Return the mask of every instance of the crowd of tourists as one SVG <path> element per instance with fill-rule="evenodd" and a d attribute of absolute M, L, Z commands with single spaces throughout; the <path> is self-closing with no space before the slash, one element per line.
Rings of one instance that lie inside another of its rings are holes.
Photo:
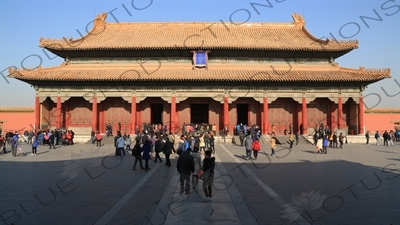
<path fill-rule="evenodd" d="M 314 144 L 316 147 L 317 152 L 321 154 L 327 154 L 327 151 L 328 147 L 335 148 L 343 148 L 343 145 L 346 138 L 344 134 L 342 133 L 336 134 L 338 133 L 333 131 L 328 127 L 330 126 L 324 126 L 323 122 L 319 125 L 319 127 L 317 123 L 314 129 L 314 134 L 313 136 Z"/>
<path fill-rule="evenodd" d="M 134 140 L 135 144 L 131 147 L 131 139 L 130 134 L 122 133 L 118 130 L 114 139 L 115 155 L 119 157 L 126 156 L 126 153 L 131 153 L 135 158 L 132 169 L 135 171 L 138 163 L 141 170 L 150 171 L 149 161 L 163 163 L 160 153 L 165 155 L 165 167 L 171 167 L 170 154 L 178 154 L 177 169 L 180 175 L 180 194 L 191 194 L 191 188 L 196 189 L 199 184 L 199 180 L 203 181 L 202 186 L 205 196 L 204 201 L 211 201 L 214 176 L 215 159 L 211 154 L 215 154 L 214 137 L 214 133 L 211 126 L 206 126 L 205 124 L 195 125 L 194 126 L 185 124 L 183 125 L 185 132 L 181 135 L 166 131 L 165 127 L 160 124 L 156 125 L 145 124 L 143 131 L 138 133 Z M 96 140 L 96 132 L 92 131 L 93 140 Z"/>
<path fill-rule="evenodd" d="M 374 137 L 376 141 L 375 143 L 376 145 L 380 145 L 380 142 L 383 141 L 383 145 L 386 146 L 394 146 L 394 141 L 400 141 L 400 130 L 394 130 L 396 131 L 390 130 L 389 132 L 386 130 L 385 130 L 382 135 L 377 131 L 375 132 Z M 366 139 L 366 144 L 369 145 L 370 133 L 368 130 L 365 135 Z"/>
<path fill-rule="evenodd" d="M 19 143 L 26 143 L 27 145 L 31 145 L 31 155 L 33 156 L 37 155 L 37 150 L 38 146 L 49 146 L 49 149 L 56 149 L 56 146 L 65 145 L 72 145 L 75 143 L 73 142 L 75 133 L 71 130 L 65 130 L 57 129 L 51 130 L 48 129 L 44 130 L 26 130 L 22 135 L 17 131 L 14 132 L 10 131 L 5 131 L 5 134 L 0 133 L 0 150 L 3 153 L 7 153 L 7 145 L 10 145 L 12 155 L 15 157 L 19 154 L 24 153 Z"/>

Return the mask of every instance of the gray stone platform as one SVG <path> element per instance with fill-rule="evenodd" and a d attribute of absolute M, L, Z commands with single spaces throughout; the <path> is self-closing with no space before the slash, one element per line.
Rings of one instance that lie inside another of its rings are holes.
<path fill-rule="evenodd" d="M 50 149 L 46 146 L 39 146 L 37 156 L 26 155 L 14 158 L 10 153 L 0 155 L 0 224 L 116 224 L 303 224 L 400 224 L 400 146 L 397 142 L 394 147 L 356 144 L 346 144 L 343 149 L 329 148 L 326 155 L 317 154 L 314 145 L 299 145 L 290 150 L 287 145 L 277 146 L 276 157 L 271 157 L 268 144 L 264 144 L 257 160 L 245 161 L 244 156 L 245 152 L 243 147 L 229 144 L 218 144 L 216 150 L 216 173 L 213 188 L 213 197 L 211 202 L 203 202 L 204 194 L 201 188 L 193 189 L 191 195 L 179 195 L 179 175 L 176 171 L 176 155 L 172 155 L 172 167 L 168 168 L 162 163 L 149 162 L 151 168 L 148 172 L 141 170 L 138 164 L 135 171 L 132 170 L 133 158 L 129 153 L 124 157 L 114 157 L 114 147 L 107 144 L 99 148 L 89 144 L 81 144 Z M 22 148 L 26 153 L 30 151 L 30 147 L 23 144 Z"/>

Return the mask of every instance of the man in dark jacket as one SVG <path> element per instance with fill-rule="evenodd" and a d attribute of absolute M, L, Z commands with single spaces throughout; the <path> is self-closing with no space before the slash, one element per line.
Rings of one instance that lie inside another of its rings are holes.
<path fill-rule="evenodd" d="M 140 146 L 139 142 L 137 141 L 135 145 L 132 150 L 132 156 L 136 157 L 135 158 L 135 161 L 133 165 L 133 170 L 136 170 L 136 165 L 138 161 L 140 165 L 141 170 L 142 169 L 144 169 L 144 168 L 142 164 L 142 156 L 141 158 L 142 148 Z"/>
<path fill-rule="evenodd" d="M 167 139 L 165 143 L 162 147 L 162 150 L 160 150 L 164 153 L 166 160 L 166 164 L 164 164 L 168 167 L 171 167 L 170 156 L 170 155 L 172 152 L 173 145 L 172 142 L 171 143 L 169 139 Z"/>
<path fill-rule="evenodd" d="M 216 157 L 211 157 L 211 151 L 205 151 L 205 157 L 203 161 L 203 164 L 202 171 L 204 171 L 204 173 L 208 173 L 208 175 L 203 177 L 203 190 L 206 196 L 203 201 L 208 202 L 206 201 L 211 201 L 212 195 L 212 187 L 214 179 L 215 158 Z"/>
<path fill-rule="evenodd" d="M 194 161 L 194 159 L 190 152 L 191 152 L 191 149 L 188 149 L 188 150 L 181 153 L 178 159 L 177 166 L 177 170 L 180 174 L 180 194 L 183 194 L 184 190 L 186 194 L 190 194 L 190 185 L 191 173 L 193 173 L 195 168 Z M 185 184 L 186 181 L 186 186 Z"/>
<path fill-rule="evenodd" d="M 241 145 L 242 147 L 244 143 L 245 136 L 242 130 L 241 132 L 240 130 L 239 137 Z"/>
<path fill-rule="evenodd" d="M 389 135 L 386 129 L 384 133 L 383 134 L 384 144 L 382 145 L 387 146 L 388 146 L 388 143 Z"/>
<path fill-rule="evenodd" d="M 157 161 L 158 158 L 161 164 L 162 162 L 162 160 L 159 154 L 161 152 L 162 148 L 162 144 L 159 136 L 156 136 L 155 147 L 155 151 L 156 155 L 154 161 L 154 162 L 158 162 Z"/>
<path fill-rule="evenodd" d="M 56 149 L 54 144 L 55 134 L 54 136 L 54 132 L 52 129 L 51 134 L 49 137 L 49 148 L 50 150 L 53 146 L 54 149 Z"/>

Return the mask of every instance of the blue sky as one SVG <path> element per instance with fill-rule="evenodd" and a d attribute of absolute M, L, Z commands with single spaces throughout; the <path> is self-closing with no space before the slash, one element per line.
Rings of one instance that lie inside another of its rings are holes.
<path fill-rule="evenodd" d="M 338 59 L 339 65 L 343 67 L 358 68 L 362 65 L 366 68 L 390 68 L 392 77 L 369 86 L 364 93 L 366 108 L 400 107 L 400 10 L 400 0 L 366 1 L 329 1 L 321 0 L 317 1 L 269 0 L 271 7 L 257 7 L 259 14 L 253 9 L 250 3 L 269 4 L 266 0 L 242 1 L 194 1 L 190 0 L 180 1 L 146 0 L 136 1 L 90 1 L 86 0 L 66 1 L 49 0 L 35 1 L 0 0 L 0 71 L 4 75 L 8 74 L 7 68 L 11 66 L 22 67 L 35 67 L 40 65 L 44 68 L 61 65 L 62 59 L 51 54 L 38 47 L 40 38 L 57 38 L 68 37 L 79 38 L 78 30 L 84 35 L 87 24 L 90 31 L 94 16 L 104 12 L 112 12 L 115 18 L 108 16 L 106 22 L 137 22 L 146 21 L 150 22 L 175 21 L 222 21 L 229 23 L 230 19 L 241 22 L 292 22 L 291 14 L 295 12 L 302 15 L 305 19 L 307 29 L 318 38 L 334 36 L 340 40 L 358 39 L 359 43 L 359 48 Z M 35 93 L 33 88 L 29 85 L 14 79 L 5 79 L 0 76 L 0 106 L 33 106 Z M 377 14 L 381 17 L 381 21 L 365 19 L 365 24 L 360 17 L 364 16 L 378 18 Z M 125 10 L 124 5 L 129 12 Z"/>

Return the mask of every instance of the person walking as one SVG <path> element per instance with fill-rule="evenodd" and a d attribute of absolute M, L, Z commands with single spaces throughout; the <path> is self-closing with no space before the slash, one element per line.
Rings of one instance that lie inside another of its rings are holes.
<path fill-rule="evenodd" d="M 256 138 L 252 143 L 252 148 L 253 152 L 254 160 L 257 160 L 258 153 L 261 149 L 260 142 L 259 144 L 259 139 Z"/>
<path fill-rule="evenodd" d="M 209 150 L 205 152 L 205 157 L 203 161 L 202 171 L 207 175 L 204 176 L 203 183 L 203 190 L 205 194 L 204 202 L 211 201 L 212 197 L 212 187 L 214 179 L 215 158 L 216 157 L 211 157 L 211 151 Z"/>
<path fill-rule="evenodd" d="M 212 154 L 215 154 L 215 143 L 214 132 L 211 132 L 210 137 L 210 149 L 212 152 Z"/>
<path fill-rule="evenodd" d="M 101 145 L 102 137 L 99 131 L 98 130 L 95 139 L 96 137 L 96 147 L 100 147 Z"/>
<path fill-rule="evenodd" d="M 294 139 L 293 133 L 290 132 L 289 135 L 289 140 L 290 148 L 292 148 L 293 147 Z"/>
<path fill-rule="evenodd" d="M 165 166 L 170 167 L 171 167 L 170 156 L 172 153 L 173 148 L 173 144 L 168 138 L 162 147 L 161 151 L 164 153 L 166 159 L 166 163 Z"/>
<path fill-rule="evenodd" d="M 382 136 L 384 141 L 383 144 L 385 146 L 389 146 L 388 143 L 389 134 L 388 133 L 386 129 Z"/>
<path fill-rule="evenodd" d="M 128 151 L 132 150 L 131 149 L 131 145 L 132 141 L 130 135 L 131 134 L 128 134 L 125 140 L 126 148 L 125 150 Z"/>
<path fill-rule="evenodd" d="M 198 185 L 199 179 L 198 175 L 199 171 L 202 167 L 201 155 L 200 154 L 198 149 L 196 147 L 193 151 L 192 155 L 194 159 L 195 168 L 193 173 L 192 174 L 192 188 L 195 189 Z"/>
<path fill-rule="evenodd" d="M 394 146 L 393 140 L 394 142 L 395 139 L 395 135 L 393 131 L 394 130 L 390 130 L 388 138 L 389 142 L 389 145 Z"/>
<path fill-rule="evenodd" d="M 342 133 L 340 133 L 339 138 L 340 148 L 344 148 L 342 147 L 343 145 L 344 137 Z"/>
<path fill-rule="evenodd" d="M 16 131 L 13 137 L 11 137 L 10 142 L 12 153 L 12 154 L 15 158 L 17 154 L 18 142 L 18 138 L 19 140 L 18 134 Z"/>
<path fill-rule="evenodd" d="M 200 153 L 203 154 L 204 154 L 205 150 L 205 141 L 204 136 L 202 133 L 199 138 L 199 145 Z"/>
<path fill-rule="evenodd" d="M 0 132 L 0 153 L 1 151 L 4 155 L 6 152 L 6 146 L 5 148 L 6 144 L 5 146 L 6 142 L 5 138 Z"/>
<path fill-rule="evenodd" d="M 96 139 L 96 134 L 94 130 L 92 128 L 91 135 L 91 141 L 94 146 Z"/>
<path fill-rule="evenodd" d="M 37 152 L 37 148 L 39 144 L 39 138 L 38 140 L 37 136 L 33 136 L 32 141 L 32 154 L 30 155 L 35 156 L 36 156 Z"/>
<path fill-rule="evenodd" d="M 154 150 L 156 155 L 154 161 L 155 162 L 157 162 L 157 158 L 161 164 L 162 162 L 162 160 L 160 156 L 160 153 L 162 149 L 162 144 L 160 139 L 158 136 L 154 139 L 156 139 L 154 143 Z M 167 140 L 169 141 L 168 138 Z"/>
<path fill-rule="evenodd" d="M 380 140 L 380 136 L 379 131 L 376 131 L 375 136 L 374 136 L 376 140 L 376 145 L 379 145 Z"/>
<path fill-rule="evenodd" d="M 54 140 L 55 136 L 53 131 L 52 130 L 50 134 L 50 131 L 48 135 L 49 135 L 49 148 L 50 150 L 53 146 L 53 149 L 57 149 L 56 148 L 54 144 Z"/>
<path fill-rule="evenodd" d="M 119 136 L 116 143 L 117 153 L 122 156 L 122 153 L 124 157 L 125 155 L 125 150 L 124 152 L 125 142 L 122 136 Z"/>
<path fill-rule="evenodd" d="M 252 146 L 253 141 L 251 137 L 251 135 L 247 135 L 244 142 L 246 154 L 246 158 L 247 162 L 249 160 L 251 156 Z"/>
<path fill-rule="evenodd" d="M 298 145 L 299 141 L 300 131 L 298 131 L 295 136 L 296 143 L 296 147 Z"/>
<path fill-rule="evenodd" d="M 333 135 L 333 148 L 338 148 L 338 139 L 336 131 Z"/>
<path fill-rule="evenodd" d="M 319 139 L 318 137 L 317 144 L 318 153 L 321 153 L 322 155 L 323 151 L 323 137 L 322 135 Z"/>
<path fill-rule="evenodd" d="M 185 191 L 185 194 L 190 194 L 190 183 L 191 175 L 194 171 L 195 170 L 194 159 L 190 152 L 192 152 L 190 148 L 185 151 L 182 152 L 179 157 L 177 163 L 177 170 L 180 174 L 180 194 L 183 194 Z"/>
<path fill-rule="evenodd" d="M 142 147 L 142 151 L 143 153 L 142 157 L 145 161 L 145 171 L 151 170 L 150 169 L 148 163 L 148 162 L 150 158 L 151 146 L 151 142 L 150 140 L 146 140 Z"/>
<path fill-rule="evenodd" d="M 244 144 L 245 135 L 244 135 L 243 131 L 240 131 L 239 136 L 240 141 L 240 145 L 243 146 Z"/>
<path fill-rule="evenodd" d="M 275 137 L 271 137 L 270 143 L 271 151 L 271 156 L 275 157 L 276 140 L 276 139 Z"/>
<path fill-rule="evenodd" d="M 138 140 L 132 150 L 132 156 L 136 157 L 135 158 L 135 160 L 133 166 L 133 170 L 137 170 L 136 169 L 137 162 L 139 162 L 140 166 L 141 169 L 145 169 L 144 168 L 142 164 L 142 157 L 141 159 L 142 148 L 141 148 L 139 143 L 140 143 Z"/>
<path fill-rule="evenodd" d="M 365 135 L 366 139 L 366 145 L 369 145 L 369 141 L 370 137 L 369 132 L 368 130 Z"/>

